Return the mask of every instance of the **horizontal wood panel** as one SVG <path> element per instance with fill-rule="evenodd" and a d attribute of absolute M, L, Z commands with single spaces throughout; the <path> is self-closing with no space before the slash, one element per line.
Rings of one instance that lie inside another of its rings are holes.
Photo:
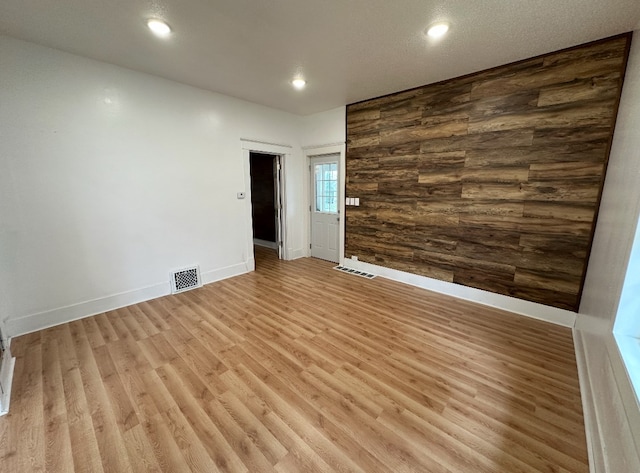
<path fill-rule="evenodd" d="M 347 106 L 347 150 L 346 195 L 360 198 L 360 207 L 346 207 L 346 256 L 356 255 L 363 261 L 517 297 L 565 309 L 577 310 L 608 156 L 628 52 L 631 34 L 612 38 L 455 79 Z M 494 265 L 499 262 L 513 270 L 506 271 Z M 496 235 L 506 238 L 502 247 Z"/>

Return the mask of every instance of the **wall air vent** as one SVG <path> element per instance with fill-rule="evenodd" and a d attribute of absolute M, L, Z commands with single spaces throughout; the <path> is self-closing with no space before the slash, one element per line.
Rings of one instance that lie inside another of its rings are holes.
<path fill-rule="evenodd" d="M 200 271 L 198 266 L 194 266 L 171 272 L 171 292 L 174 294 L 179 293 L 202 286 Z"/>
<path fill-rule="evenodd" d="M 335 266 L 337 267 L 332 268 L 345 273 L 355 275 L 369 279 L 372 279 L 376 277 L 376 275 L 362 271 L 360 271 L 355 269 L 342 266 Z"/>

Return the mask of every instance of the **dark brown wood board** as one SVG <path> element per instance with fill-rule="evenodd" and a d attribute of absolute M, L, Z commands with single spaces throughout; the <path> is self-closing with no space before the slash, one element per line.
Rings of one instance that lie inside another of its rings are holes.
<path fill-rule="evenodd" d="M 357 255 L 362 261 L 574 311 L 578 309 L 621 92 L 631 38 L 629 33 L 508 65 L 347 106 L 346 197 L 358 197 L 361 205 L 346 207 L 345 256 Z"/>

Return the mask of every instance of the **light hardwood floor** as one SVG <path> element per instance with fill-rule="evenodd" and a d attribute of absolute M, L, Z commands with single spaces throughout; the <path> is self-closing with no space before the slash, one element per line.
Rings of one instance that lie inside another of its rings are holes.
<path fill-rule="evenodd" d="M 12 347 L 17 358 L 10 415 L 0 418 L 0 472 L 133 472 L 156 471 L 179 472 L 430 472 L 588 473 L 583 419 L 571 330 L 377 278 L 372 281 L 334 271 L 331 263 L 310 259 L 280 262 L 270 252 L 258 249 L 258 271 L 175 296 L 169 296 L 14 339 Z"/>

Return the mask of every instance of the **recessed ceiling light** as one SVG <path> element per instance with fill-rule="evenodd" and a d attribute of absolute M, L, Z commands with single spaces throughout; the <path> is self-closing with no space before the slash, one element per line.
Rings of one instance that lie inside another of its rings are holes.
<path fill-rule="evenodd" d="M 303 89 L 306 85 L 306 81 L 304 79 L 300 78 L 296 78 L 294 79 L 293 79 L 291 83 L 292 83 L 293 87 L 299 90 Z"/>
<path fill-rule="evenodd" d="M 170 35 L 171 29 L 167 23 L 161 20 L 157 19 L 148 19 L 147 24 L 148 28 L 157 36 L 162 37 L 166 37 Z"/>
<path fill-rule="evenodd" d="M 449 29 L 449 24 L 445 22 L 441 22 L 432 25 L 427 29 L 427 35 L 433 38 L 440 38 L 446 34 Z"/>

